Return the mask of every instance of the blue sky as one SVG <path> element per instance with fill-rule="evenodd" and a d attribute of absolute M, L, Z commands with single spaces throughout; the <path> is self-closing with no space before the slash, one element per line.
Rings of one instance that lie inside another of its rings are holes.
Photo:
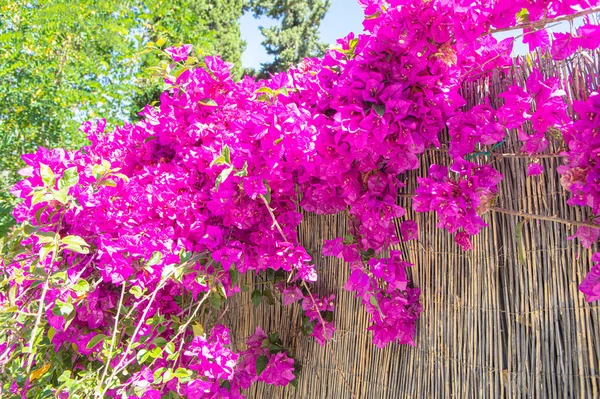
<path fill-rule="evenodd" d="M 321 24 L 320 30 L 321 40 L 326 43 L 331 44 L 335 43 L 336 39 L 346 36 L 350 31 L 357 34 L 362 32 L 363 11 L 356 0 L 331 0 L 331 5 L 329 10 Z M 267 55 L 261 44 L 263 37 L 259 30 L 260 26 L 269 27 L 276 22 L 267 18 L 254 19 L 252 14 L 245 14 L 241 20 L 241 36 L 248 44 L 242 56 L 243 66 L 248 67 L 259 68 L 260 64 L 271 60 L 271 56 Z M 522 43 L 522 39 L 517 39 L 513 48 L 513 55 L 521 55 L 527 53 L 528 47 Z M 570 31 L 570 26 L 566 21 L 551 28 L 550 32 L 559 32 Z M 518 36 L 523 32 L 519 30 L 495 35 L 498 41 L 510 36 Z M 574 22 L 574 27 L 581 26 L 583 19 L 578 17 Z"/>
<path fill-rule="evenodd" d="M 346 36 L 349 32 L 362 33 L 363 10 L 355 0 L 331 0 L 331 6 L 320 26 L 321 41 L 330 44 L 335 43 L 336 39 Z M 263 37 L 259 29 L 260 26 L 268 27 L 272 25 L 275 21 L 266 18 L 254 19 L 252 14 L 245 14 L 241 20 L 241 36 L 247 42 L 247 46 L 242 58 L 243 66 L 258 68 L 262 62 L 270 61 L 270 56 L 265 51 L 261 44 Z"/>

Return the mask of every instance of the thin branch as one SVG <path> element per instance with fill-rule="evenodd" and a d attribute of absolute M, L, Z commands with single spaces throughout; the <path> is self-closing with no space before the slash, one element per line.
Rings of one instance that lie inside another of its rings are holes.
<path fill-rule="evenodd" d="M 548 216 L 535 214 L 531 214 L 519 211 L 514 211 L 496 207 L 492 207 L 491 210 L 495 212 L 500 213 L 539 220 L 555 222 L 575 226 L 596 228 L 600 230 L 600 225 L 589 222 L 580 221 L 576 221 L 562 218 L 554 216 Z"/>
<path fill-rule="evenodd" d="M 135 340 L 143 324 L 145 323 L 147 315 L 159 291 L 163 288 L 167 281 L 173 273 L 171 270 L 164 278 L 161 282 L 155 289 L 150 297 L 149 301 L 132 335 L 124 353 L 123 354 L 120 361 L 114 369 L 109 377 L 106 381 L 106 385 L 103 389 L 100 385 L 97 392 L 99 398 L 103 396 L 109 388 L 110 383 L 116 375 L 128 365 L 127 358 L 132 349 Z M 128 315 L 136 308 L 132 306 L 132 310 L 128 314 Z"/>
<path fill-rule="evenodd" d="M 289 242 L 281 227 L 277 221 L 272 208 L 270 207 L 269 203 L 264 196 L 261 193 L 260 198 L 262 199 L 266 206 L 270 214 L 274 224 L 281 235 L 283 237 L 284 241 Z"/>
<path fill-rule="evenodd" d="M 564 158 L 570 156 L 567 154 L 562 154 L 558 153 L 550 154 L 536 154 L 530 155 L 526 153 L 493 153 L 493 151 L 490 155 L 491 157 L 502 158 L 529 158 L 533 159 L 540 158 Z"/>
<path fill-rule="evenodd" d="M 113 351 L 117 334 L 118 334 L 118 324 L 120 316 L 120 313 L 123 302 L 126 284 L 125 280 L 122 284 L 122 289 L 115 319 L 114 328 L 113 333 L 111 339 L 111 343 L 105 367 L 104 368 L 103 373 L 98 386 L 101 387 L 106 377 L 112 356 Z"/>
<path fill-rule="evenodd" d="M 474 155 L 484 155 L 489 156 L 493 158 L 529 158 L 533 159 L 540 158 L 563 158 L 568 157 L 568 154 L 557 153 L 545 154 L 532 154 L 532 155 L 525 153 L 500 153 L 485 151 L 480 152 Z M 433 147 L 426 150 L 430 152 L 448 153 L 448 150 L 444 148 L 435 148 Z"/>
<path fill-rule="evenodd" d="M 38 311 L 33 329 L 28 346 L 30 351 L 27 363 L 26 373 L 29 375 L 35 356 L 36 352 L 33 348 L 35 343 L 36 336 L 38 331 L 45 308 L 45 298 L 49 287 L 49 283 L 50 273 L 48 273 L 45 281 L 41 296 L 39 302 Z M 54 262 L 54 250 L 52 257 L 50 265 L 50 270 L 52 270 L 52 266 Z"/>
<path fill-rule="evenodd" d="M 178 329 L 178 331 L 174 337 L 165 345 L 165 347 L 176 340 L 181 334 L 185 334 L 189 325 L 196 317 L 198 312 L 203 304 L 209 297 L 212 291 L 212 287 L 210 287 L 208 292 L 205 294 L 197 305 L 192 314 L 188 319 L 185 324 L 181 325 Z M 185 342 L 184 336 L 180 341 L 179 350 L 176 352 L 178 356 L 177 361 L 178 363 L 180 359 L 179 355 L 183 352 L 183 346 Z M 151 367 L 158 358 L 154 358 L 150 365 Z"/>
<path fill-rule="evenodd" d="M 577 18 L 598 12 L 600 12 L 600 7 L 596 7 L 578 12 L 573 14 L 561 16 L 553 18 L 545 18 L 535 21 L 525 23 L 521 24 L 511 27 L 494 29 L 490 29 L 486 34 L 491 34 L 521 29 L 533 28 L 542 27 L 549 23 L 567 21 L 572 21 Z"/>

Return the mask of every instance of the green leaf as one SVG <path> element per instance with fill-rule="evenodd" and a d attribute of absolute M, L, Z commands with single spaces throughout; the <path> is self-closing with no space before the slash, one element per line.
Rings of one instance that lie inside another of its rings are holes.
<path fill-rule="evenodd" d="M 153 266 L 159 264 L 162 259 L 162 255 L 160 252 L 156 251 L 154 251 L 150 259 L 147 263 L 147 266 Z"/>
<path fill-rule="evenodd" d="M 141 287 L 137 286 L 134 286 L 130 288 L 129 292 L 137 299 L 141 298 L 143 295 L 143 291 Z"/>
<path fill-rule="evenodd" d="M 293 373 L 295 377 L 291 382 L 290 380 L 290 384 L 296 388 L 298 388 L 298 383 L 299 377 L 301 373 L 302 369 L 302 364 L 301 366 L 300 362 L 295 359 L 294 360 L 294 368 Z"/>
<path fill-rule="evenodd" d="M 260 347 L 265 349 L 269 347 L 270 346 L 270 342 L 268 338 L 265 338 L 262 342 Z"/>
<path fill-rule="evenodd" d="M 518 259 L 521 265 L 525 266 L 526 262 L 525 253 L 525 246 L 524 242 L 522 238 L 522 232 L 524 224 L 530 220 L 526 218 L 519 222 L 516 228 L 516 239 L 518 250 Z"/>
<path fill-rule="evenodd" d="M 262 292 L 257 289 L 255 289 L 251 294 L 251 300 L 255 307 L 258 307 L 262 301 L 263 294 L 262 293 Z"/>
<path fill-rule="evenodd" d="M 66 236 L 61 239 L 61 243 L 66 244 L 64 245 L 72 246 L 89 247 L 89 244 L 82 238 L 78 236 L 73 235 L 70 235 Z"/>
<path fill-rule="evenodd" d="M 246 161 L 245 161 L 243 166 L 242 169 L 238 170 L 234 175 L 238 177 L 244 177 L 248 175 L 248 165 Z"/>
<path fill-rule="evenodd" d="M 144 139 L 144 143 L 146 143 L 150 141 L 157 140 L 158 138 L 158 136 L 152 135 Z"/>
<path fill-rule="evenodd" d="M 67 203 L 69 194 L 69 188 L 67 187 L 60 190 L 50 189 L 51 194 L 53 199 L 54 199 L 64 205 Z"/>
<path fill-rule="evenodd" d="M 257 376 L 261 376 L 259 375 L 265 370 L 269 360 L 268 359 L 264 354 L 256 359 L 256 370 Z"/>
<path fill-rule="evenodd" d="M 333 322 L 333 318 L 334 314 L 332 311 L 324 311 L 326 312 L 321 312 L 323 319 L 328 322 Z"/>
<path fill-rule="evenodd" d="M 223 156 L 227 165 L 231 163 L 230 154 L 230 149 L 227 144 L 222 147 L 221 153 Z"/>
<path fill-rule="evenodd" d="M 42 202 L 45 191 L 41 190 L 36 190 L 32 192 L 32 205 Z"/>
<path fill-rule="evenodd" d="M 370 15 L 365 16 L 366 21 L 367 20 L 374 19 L 380 16 L 381 14 L 381 10 L 380 10 L 375 13 Z M 356 47 L 356 46 L 357 45 L 353 46 Z"/>
<path fill-rule="evenodd" d="M 71 303 L 60 301 L 62 300 L 58 299 L 55 302 L 53 309 L 53 313 L 54 315 L 63 317 L 67 316 L 73 312 L 74 311 L 74 307 Z"/>
<path fill-rule="evenodd" d="M 224 301 L 222 296 L 216 292 L 209 297 L 209 302 L 211 306 L 215 309 L 219 309 L 222 305 Z"/>
<path fill-rule="evenodd" d="M 157 346 L 149 352 L 149 356 L 155 359 L 161 356 L 162 354 L 162 348 Z M 159 331 L 160 333 L 160 329 L 159 327 Z"/>
<path fill-rule="evenodd" d="M 316 322 L 312 322 L 309 317 L 303 316 L 302 319 L 302 324 L 301 331 L 305 336 L 309 336 L 313 333 Z"/>
<path fill-rule="evenodd" d="M 54 173 L 49 166 L 46 165 L 42 163 L 40 163 L 40 173 L 42 180 L 44 183 L 46 187 L 50 188 L 54 187 L 56 181 L 56 177 Z"/>
<path fill-rule="evenodd" d="M 71 371 L 69 370 L 65 370 L 58 378 L 58 382 L 64 383 L 70 381 L 71 379 Z"/>
<path fill-rule="evenodd" d="M 114 180 L 110 179 L 107 179 L 102 181 L 98 184 L 101 186 L 117 187 L 117 183 Z"/>
<path fill-rule="evenodd" d="M 156 46 L 161 47 L 166 43 L 167 39 L 163 37 L 159 38 L 156 42 Z"/>
<path fill-rule="evenodd" d="M 51 243 L 45 245 L 40 249 L 39 256 L 40 261 L 42 261 L 52 252 L 56 253 L 57 251 L 57 247 L 55 243 Z"/>
<path fill-rule="evenodd" d="M 37 190 L 33 192 L 32 197 L 32 205 L 43 202 L 47 202 L 51 200 L 53 198 L 51 194 L 44 190 Z"/>
<path fill-rule="evenodd" d="M 76 293 L 79 297 L 80 296 L 90 291 L 90 284 L 85 280 L 84 279 L 80 279 L 73 287 L 73 289 Z"/>
<path fill-rule="evenodd" d="M 211 167 L 215 165 L 224 165 L 222 164 L 230 165 L 231 163 L 230 154 L 230 150 L 228 146 L 224 145 L 221 150 L 219 157 L 218 157 L 212 161 L 210 165 Z"/>
<path fill-rule="evenodd" d="M 87 349 L 91 349 L 97 345 L 100 342 L 106 339 L 107 337 L 106 335 L 102 334 L 98 334 L 91 338 L 90 340 L 86 346 Z"/>
<path fill-rule="evenodd" d="M 40 225 L 41 225 L 41 217 L 42 213 L 49 207 L 46 205 L 44 206 L 43 206 L 36 211 L 35 218 L 37 224 Z"/>
<path fill-rule="evenodd" d="M 220 155 L 220 156 L 214 159 L 210 164 L 210 166 L 217 165 L 223 165 L 225 162 L 225 157 L 222 156 L 224 155 Z"/>
<path fill-rule="evenodd" d="M 221 183 L 223 183 L 229 176 L 233 170 L 233 166 L 229 166 L 228 168 L 223 169 L 215 181 L 215 188 L 218 190 Z"/>
<path fill-rule="evenodd" d="M 271 200 L 271 189 L 267 181 L 268 180 L 263 179 L 263 182 L 267 190 L 267 192 L 264 196 L 267 202 L 267 204 L 270 204 Z"/>
<path fill-rule="evenodd" d="M 276 353 L 285 351 L 285 347 L 284 349 L 280 344 L 271 344 L 268 346 L 270 353 Z"/>
<path fill-rule="evenodd" d="M 65 170 L 63 174 L 62 178 L 60 178 L 58 182 L 58 187 L 60 191 L 64 188 L 69 188 L 75 186 L 79 181 L 79 177 L 78 172 L 76 167 L 72 167 Z"/>
<path fill-rule="evenodd" d="M 297 377 L 295 378 L 289 382 L 291 386 L 293 386 L 296 390 L 298 387 L 298 379 Z"/>
<path fill-rule="evenodd" d="M 167 354 L 171 355 L 175 353 L 175 344 L 172 342 L 168 342 L 165 346 L 165 350 L 167 353 Z"/>
<path fill-rule="evenodd" d="M 40 231 L 35 234 L 35 235 L 40 243 L 51 243 L 57 241 L 58 236 L 55 232 L 49 231 Z"/>
<path fill-rule="evenodd" d="M 232 265 L 229 271 L 229 273 L 232 284 L 233 285 L 237 284 L 237 283 L 239 279 L 239 273 L 235 267 L 236 266 Z"/>
<path fill-rule="evenodd" d="M 380 306 L 379 305 L 378 301 L 376 297 L 377 296 L 372 295 L 370 298 L 370 304 L 376 307 Z"/>
<path fill-rule="evenodd" d="M 276 301 L 276 299 L 273 293 L 270 288 L 265 288 L 263 292 L 263 296 L 267 298 L 267 303 L 272 306 L 273 305 L 275 305 Z"/>
<path fill-rule="evenodd" d="M 274 92 L 271 88 L 267 87 L 262 87 L 258 89 L 254 92 L 254 94 L 265 93 L 269 94 L 273 94 Z"/>
<path fill-rule="evenodd" d="M 142 349 L 137 352 L 136 357 L 137 361 L 141 364 L 145 362 L 149 357 L 150 355 L 149 351 L 145 349 Z"/>
<path fill-rule="evenodd" d="M 173 369 L 166 369 L 163 375 L 163 383 L 166 383 L 172 380 L 175 376 L 172 370 Z"/>
<path fill-rule="evenodd" d="M 224 285 L 223 284 L 219 282 L 217 285 L 217 293 L 224 299 L 228 298 L 227 297 L 227 296 Z"/>
<path fill-rule="evenodd" d="M 525 23 L 529 22 L 530 18 L 529 12 L 526 8 L 522 8 L 516 15 L 517 22 L 518 24 Z"/>
<path fill-rule="evenodd" d="M 165 338 L 161 337 L 157 337 L 152 341 L 152 345 L 153 344 L 160 348 L 164 347 L 167 343 L 168 342 Z"/>
<path fill-rule="evenodd" d="M 64 205 L 67 203 L 68 197 L 68 188 L 64 188 L 60 190 L 51 189 L 51 195 L 53 199 Z"/>
<path fill-rule="evenodd" d="M 270 342 L 274 344 L 278 342 L 280 337 L 278 332 L 274 332 L 276 333 L 270 334 L 268 338 Z"/>
<path fill-rule="evenodd" d="M 203 336 L 205 333 L 204 327 L 199 323 L 197 322 L 193 324 L 192 325 L 192 329 L 195 337 L 196 336 Z"/>
<path fill-rule="evenodd" d="M 262 94 L 256 98 L 258 99 L 256 100 L 263 101 L 269 101 L 271 100 L 271 96 L 266 94 Z"/>
<path fill-rule="evenodd" d="M 383 116 L 386 110 L 386 108 L 384 104 L 374 104 L 373 103 L 372 108 L 379 116 Z"/>
<path fill-rule="evenodd" d="M 206 106 L 212 107 L 216 107 L 219 105 L 213 99 L 209 98 L 205 98 L 201 100 L 200 99 L 199 104 Z"/>
<path fill-rule="evenodd" d="M 192 371 L 184 368 L 179 367 L 181 368 L 176 369 L 174 373 L 174 377 L 177 377 L 179 381 L 183 383 L 188 381 L 190 380 L 192 375 L 193 375 Z"/>
<path fill-rule="evenodd" d="M 65 246 L 64 249 L 74 252 L 82 254 L 87 254 L 89 253 L 89 249 L 88 247 L 84 247 L 73 245 L 67 245 L 69 246 Z"/>

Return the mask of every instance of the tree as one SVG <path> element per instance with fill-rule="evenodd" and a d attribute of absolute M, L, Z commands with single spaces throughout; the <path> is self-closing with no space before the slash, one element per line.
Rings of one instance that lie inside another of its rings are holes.
<path fill-rule="evenodd" d="M 262 42 L 268 54 L 276 56 L 273 62 L 262 64 L 260 76 L 265 78 L 269 74 L 289 69 L 290 64 L 296 64 L 306 57 L 322 56 L 326 48 L 326 44 L 319 42 L 319 27 L 330 5 L 330 0 L 250 0 L 247 9 L 252 11 L 255 17 L 266 16 L 281 21 L 281 25 L 268 28 L 262 27 L 261 31 L 266 39 Z"/>
<path fill-rule="evenodd" d="M 78 126 L 87 119 L 102 115 L 111 124 L 137 119 L 137 114 L 144 105 L 156 99 L 163 88 L 152 80 L 147 67 L 157 64 L 156 54 L 139 54 L 145 44 L 161 39 L 167 44 L 190 43 L 207 53 L 222 53 L 225 59 L 238 65 L 236 73 L 241 75 L 240 60 L 244 45 L 240 37 L 238 20 L 242 13 L 242 0 L 186 0 L 174 2 L 170 0 L 41 0 L 36 2 L 18 0 L 10 2 L 0 1 L 0 99 L 3 105 L 0 111 L 0 193 L 0 236 L 12 223 L 11 210 L 14 206 L 14 200 L 8 190 L 19 178 L 17 171 L 24 166 L 20 158 L 21 154 L 35 151 L 38 146 L 76 148 L 86 143 L 84 135 L 78 131 Z"/>
<path fill-rule="evenodd" d="M 218 54 L 225 60 L 234 64 L 232 74 L 235 79 L 241 78 L 244 72 L 241 61 L 241 57 L 246 45 L 241 36 L 239 20 L 243 12 L 243 0 L 188 0 L 174 5 L 169 1 L 158 0 L 165 11 L 153 8 L 153 17 L 149 29 L 149 41 L 156 41 L 162 37 L 171 37 L 173 42 L 199 44 L 189 35 L 202 29 L 209 29 L 204 32 L 207 36 L 203 46 L 209 54 Z M 137 76 L 137 90 L 134 95 L 129 117 L 133 121 L 138 119 L 138 112 L 147 104 L 158 102 L 164 87 L 149 74 Z M 146 57 L 141 67 L 141 71 L 147 71 L 149 67 L 155 66 L 159 60 L 153 57 Z M 182 20 L 188 24 L 181 24 Z"/>

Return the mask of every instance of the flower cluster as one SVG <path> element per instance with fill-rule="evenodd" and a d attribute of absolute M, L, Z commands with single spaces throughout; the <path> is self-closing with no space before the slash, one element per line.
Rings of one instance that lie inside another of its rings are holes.
<path fill-rule="evenodd" d="M 459 160 L 454 162 L 450 170 L 458 175 L 457 180 L 453 180 L 448 177 L 448 168 L 435 164 L 430 167 L 429 177 L 418 179 L 419 186 L 415 191 L 413 206 L 416 212 L 437 211 L 438 221 L 437 227 L 446 229 L 451 233 L 459 232 L 455 237 L 455 241 L 465 249 L 473 249 L 468 235 L 475 235 L 486 225 L 480 217 L 489 210 L 495 198 L 497 191 L 497 184 L 502 180 L 502 175 L 489 165 L 481 165 Z"/>
<path fill-rule="evenodd" d="M 267 336 L 261 328 L 257 327 L 255 333 L 247 339 L 247 350 L 241 352 L 242 359 L 237 368 L 232 382 L 243 389 L 249 388 L 252 383 L 256 381 L 260 381 L 278 386 L 286 386 L 296 378 L 294 360 L 288 356 L 282 345 L 277 333 Z"/>
<path fill-rule="evenodd" d="M 400 251 L 390 251 L 390 258 L 370 258 L 366 264 L 359 262 L 354 262 L 350 276 L 344 287 L 346 290 L 356 292 L 356 296 L 360 298 L 371 318 L 373 325 L 369 328 L 373 333 L 373 342 L 377 347 L 382 348 L 393 342 L 414 345 L 414 337 L 417 319 L 422 309 L 418 301 L 420 293 L 419 289 L 410 287 L 406 272 L 406 268 L 412 265 L 402 260 Z"/>
<path fill-rule="evenodd" d="M 586 295 L 587 302 L 590 302 L 600 300 L 600 253 L 597 252 L 592 255 L 591 261 L 595 264 L 586 276 L 580 285 L 579 290 Z"/>
<path fill-rule="evenodd" d="M 451 166 L 433 165 L 427 176 L 419 178 L 413 205 L 417 212 L 436 211 L 439 227 L 454 233 L 457 245 L 472 250 L 470 237 L 486 226 L 481 217 L 492 206 L 502 175 L 489 165 L 470 159 L 496 149 L 512 129 L 523 143 L 522 151 L 533 156 L 548 149 L 547 134 L 561 134 L 569 148 L 566 165 L 560 169 L 563 186 L 574 194 L 570 204 L 599 208 L 597 178 L 599 95 L 574 106 L 581 119 L 572 124 L 559 82 L 534 71 L 524 87 L 514 84 L 501 95 L 505 103 L 496 110 L 487 102 L 466 111 L 460 86 L 495 69 L 510 67 L 511 39 L 497 43 L 490 30 L 565 15 L 593 5 L 587 0 L 510 2 L 458 0 L 361 0 L 366 14 L 364 34 L 347 36 L 320 59 L 307 59 L 289 71 L 258 82 L 248 77 L 236 83 L 230 78 L 230 66 L 217 57 L 205 57 L 202 68 L 190 68 L 192 46 L 170 47 L 165 51 L 174 61 L 165 80 L 172 87 L 162 94 L 159 107 L 146 106 L 140 114 L 142 121 L 106 131 L 105 121 L 86 122 L 82 127 L 91 144 L 78 151 L 44 150 L 24 156 L 23 180 L 11 192 L 22 200 L 13 213 L 20 226 L 11 257 L 1 261 L 11 295 L 0 294 L 3 309 L 23 309 L 26 316 L 39 309 L 40 317 L 17 318 L 16 327 L 32 331 L 28 340 L 14 330 L 0 346 L 0 366 L 25 369 L 28 375 L 12 390 L 25 395 L 35 380 L 50 360 L 47 353 L 35 353 L 36 334 L 42 334 L 55 351 L 75 351 L 73 370 L 103 366 L 100 395 L 154 397 L 171 392 L 193 398 L 242 398 L 241 390 L 258 381 L 281 386 L 295 382 L 298 368 L 276 333 L 268 336 L 258 327 L 244 351 L 233 353 L 227 328 L 219 324 L 227 298 L 242 290 L 241 273 L 285 274 L 275 285 L 282 293 L 285 306 L 302 300 L 303 329 L 321 345 L 333 336 L 333 296 L 320 298 L 304 290 L 318 279 L 311 257 L 297 237 L 303 211 L 324 214 L 346 213 L 350 234 L 326 241 L 321 253 L 345 260 L 352 271 L 344 289 L 355 292 L 371 317 L 373 341 L 379 348 L 393 342 L 414 345 L 420 292 L 407 278 L 407 262 L 390 246 L 419 237 L 415 221 L 403 220 L 397 233 L 396 222 L 406 211 L 396 203 L 403 173 L 419 168 L 419 156 L 432 147 L 441 148 L 440 133 L 448 127 Z M 532 47 L 547 45 L 543 31 L 530 31 L 527 39 Z M 593 242 L 599 237 L 593 229 L 577 233 Z M 542 173 L 538 163 L 529 166 L 528 174 Z M 72 377 L 63 375 L 66 387 Z"/>
<path fill-rule="evenodd" d="M 331 339 L 335 331 L 335 327 L 332 320 L 333 316 L 335 295 L 331 295 L 328 297 L 315 297 L 311 296 L 305 297 L 302 303 L 304 322 L 304 327 L 310 330 L 308 335 L 315 338 L 315 339 L 322 347 L 327 340 Z"/>

